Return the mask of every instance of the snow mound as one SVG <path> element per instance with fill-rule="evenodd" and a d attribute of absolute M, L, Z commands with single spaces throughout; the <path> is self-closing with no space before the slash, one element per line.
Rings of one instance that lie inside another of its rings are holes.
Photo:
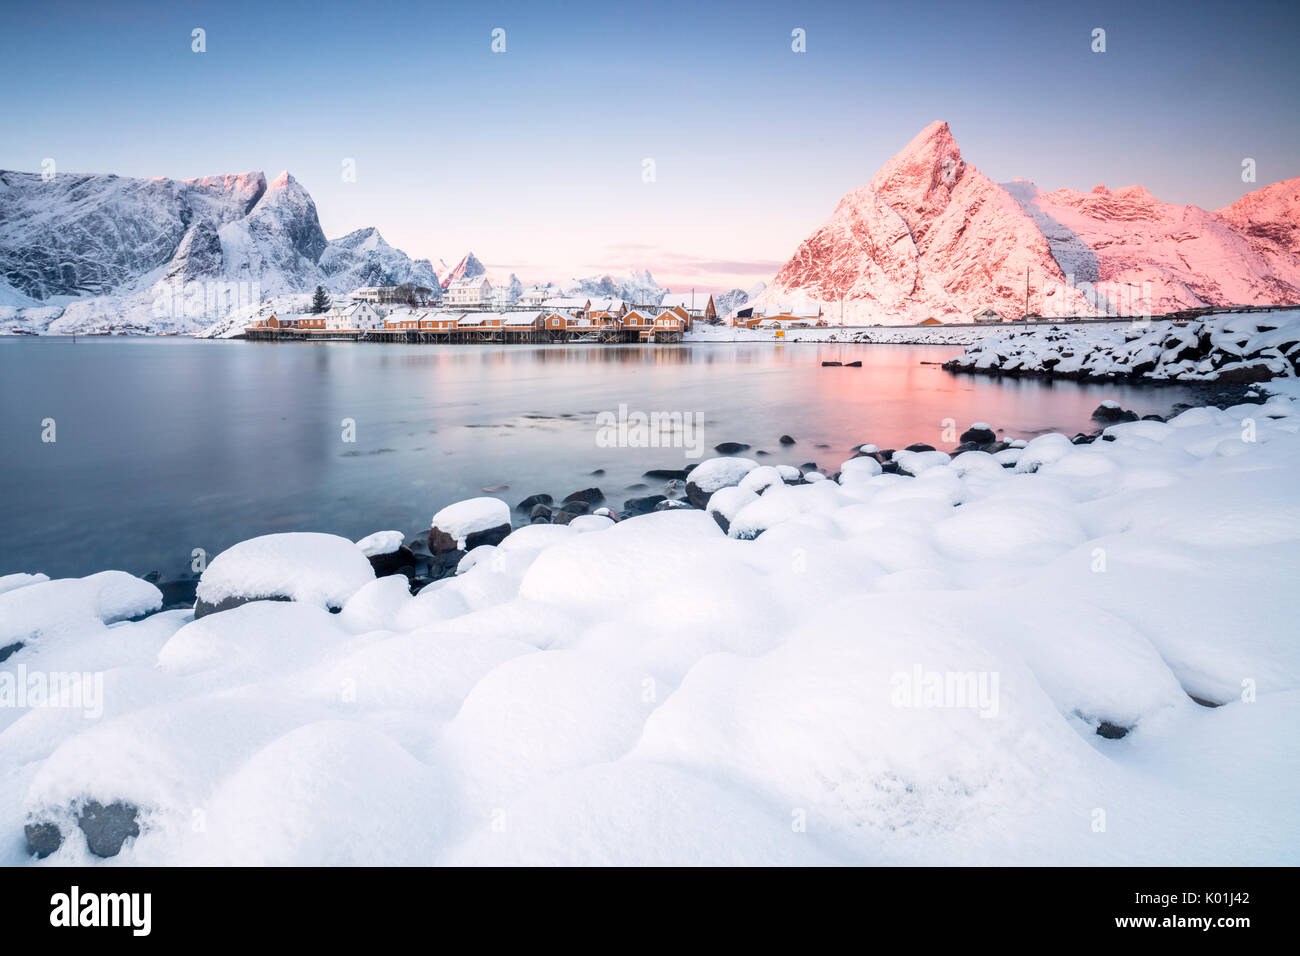
<path fill-rule="evenodd" d="M 353 542 L 337 536 L 317 533 L 292 532 L 267 535 L 240 542 L 218 555 L 204 571 L 197 587 L 198 600 L 212 606 L 234 599 L 283 598 L 320 607 L 342 607 L 357 590 L 374 578 L 374 572 L 364 554 Z"/>
<path fill-rule="evenodd" d="M 357 541 L 356 545 L 366 557 L 385 555 L 393 553 L 404 545 L 404 536 L 400 531 L 390 530 L 375 532 Z"/>

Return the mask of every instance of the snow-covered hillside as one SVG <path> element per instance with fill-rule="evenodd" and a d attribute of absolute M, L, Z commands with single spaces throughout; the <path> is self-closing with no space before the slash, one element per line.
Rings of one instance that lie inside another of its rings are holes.
<path fill-rule="evenodd" d="M 328 242 L 321 229 L 315 204 L 303 186 L 286 171 L 269 184 L 261 171 L 189 180 L 133 179 L 109 175 L 60 174 L 47 183 L 39 174 L 0 171 L 0 264 L 6 284 L 0 287 L 0 328 L 43 332 L 122 330 L 149 331 L 194 331 L 276 296 L 312 291 L 317 284 L 338 293 L 364 285 L 414 283 L 432 288 L 438 280 L 428 260 L 414 260 L 392 247 L 371 227 Z"/>

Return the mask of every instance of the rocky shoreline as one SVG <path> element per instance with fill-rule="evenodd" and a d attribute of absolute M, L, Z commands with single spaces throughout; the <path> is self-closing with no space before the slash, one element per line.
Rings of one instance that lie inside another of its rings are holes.
<path fill-rule="evenodd" d="M 1059 378 L 1081 381 L 1214 382 L 1221 384 L 1247 384 L 1300 375 L 1300 311 L 1277 311 L 1219 316 L 1198 321 L 1135 322 L 1117 327 L 1050 326 L 1021 330 L 971 343 L 963 354 L 943 363 L 947 371 L 995 375 Z"/>
<path fill-rule="evenodd" d="M 749 443 L 724 441 L 713 449 L 720 456 L 681 468 L 650 469 L 641 476 L 648 482 L 661 482 L 657 490 L 647 485 L 645 494 L 618 496 L 591 485 L 559 497 L 547 491 L 531 494 L 510 506 L 496 498 L 469 499 L 486 515 L 468 531 L 441 517 L 469 502 L 458 502 L 436 514 L 429 528 L 415 532 L 379 531 L 357 542 L 377 577 L 399 574 L 407 578 L 412 596 L 436 582 L 469 570 L 476 562 L 475 549 L 497 547 L 513 530 L 528 525 L 574 525 L 575 529 L 593 531 L 641 515 L 677 509 L 706 510 L 725 533 L 730 533 L 733 518 L 772 484 L 800 486 L 822 481 L 840 482 L 844 469 L 913 477 L 936 464 L 945 464 L 970 451 L 990 456 L 1004 469 L 1015 469 L 1029 439 L 1000 437 L 991 424 L 977 422 L 960 434 L 959 444 L 948 453 L 922 441 L 896 449 L 866 443 L 848 447 L 848 459 L 835 469 L 810 460 L 798 466 L 761 464 L 766 451 L 756 450 L 754 459 L 735 457 L 752 451 Z M 1218 383 L 1196 383 L 1196 400 L 1174 404 L 1166 414 L 1139 415 L 1107 400 L 1092 413 L 1096 429 L 1071 436 L 1070 445 L 1085 445 L 1108 439 L 1103 430 L 1110 425 L 1138 420 L 1164 422 L 1193 407 L 1225 408 L 1267 401 L 1253 386 Z M 293 600 L 285 593 L 235 595 L 211 602 L 196 594 L 201 575 L 164 580 L 158 571 L 143 576 L 163 592 L 162 610 L 194 607 L 196 619 L 255 600 Z M 732 536 L 753 539 L 763 532 L 763 527 L 747 527 Z M 792 436 L 782 435 L 782 446 L 798 444 Z M 875 465 L 857 463 L 868 458 Z"/>

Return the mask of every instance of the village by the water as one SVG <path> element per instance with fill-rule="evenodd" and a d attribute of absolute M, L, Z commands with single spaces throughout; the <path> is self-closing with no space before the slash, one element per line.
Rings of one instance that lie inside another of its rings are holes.
<path fill-rule="evenodd" d="M 802 304 L 771 308 L 743 307 L 720 317 L 712 295 L 705 293 L 666 293 L 658 303 L 636 303 L 608 296 L 558 295 L 546 287 L 523 290 L 514 303 L 507 303 L 485 276 L 450 280 L 445 290 L 408 285 L 357 288 L 347 295 L 348 301 L 317 312 L 263 315 L 244 328 L 244 338 L 267 340 L 298 339 L 464 343 L 543 342 L 678 343 L 696 322 L 733 324 L 741 327 L 804 328 L 828 325 L 819 306 Z"/>

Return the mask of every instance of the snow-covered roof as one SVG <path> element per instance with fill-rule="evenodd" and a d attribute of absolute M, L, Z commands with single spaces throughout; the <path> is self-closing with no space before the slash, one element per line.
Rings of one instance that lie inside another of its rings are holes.
<path fill-rule="evenodd" d="M 617 313 L 623 310 L 626 306 L 625 300 L 615 298 L 604 298 L 598 300 L 593 298 L 590 302 L 590 310 L 594 312 L 600 312 Z"/>
<path fill-rule="evenodd" d="M 456 322 L 467 313 L 459 312 L 443 312 L 430 312 L 423 315 L 421 321 L 446 322 Z"/>
<path fill-rule="evenodd" d="M 458 278 L 451 280 L 448 286 L 448 291 L 455 289 L 478 289 L 485 285 L 491 288 L 491 281 L 484 275 Z"/>
<path fill-rule="evenodd" d="M 585 309 L 591 304 L 592 300 L 587 297 L 579 296 L 560 296 L 546 299 L 544 304 L 547 309 L 557 310 L 574 308 L 579 309 Z"/>
<path fill-rule="evenodd" d="M 477 327 L 485 325 L 491 313 L 481 313 L 464 313 L 457 321 L 457 325 L 461 327 Z"/>
<path fill-rule="evenodd" d="M 501 316 L 504 325 L 511 326 L 524 326 L 531 325 L 538 319 L 540 312 L 535 311 L 515 311 L 502 313 Z"/>

